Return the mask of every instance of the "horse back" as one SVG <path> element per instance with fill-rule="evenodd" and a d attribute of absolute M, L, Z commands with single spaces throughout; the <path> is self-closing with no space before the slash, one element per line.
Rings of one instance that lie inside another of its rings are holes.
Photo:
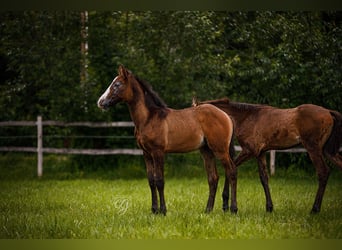
<path fill-rule="evenodd" d="M 229 117 L 226 113 L 212 105 L 208 104 L 192 107 L 180 110 L 172 110 L 165 119 L 164 123 L 166 138 L 166 152 L 185 152 L 195 150 L 203 146 L 203 144 L 209 141 L 224 141 L 223 145 L 219 145 L 225 150 L 229 145 L 233 130 L 233 126 Z"/>

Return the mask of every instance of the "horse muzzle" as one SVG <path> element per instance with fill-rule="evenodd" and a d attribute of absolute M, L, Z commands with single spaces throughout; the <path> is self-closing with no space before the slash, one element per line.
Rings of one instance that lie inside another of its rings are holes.
<path fill-rule="evenodd" d="M 107 101 L 103 99 L 100 98 L 97 103 L 97 105 L 100 109 L 104 109 L 104 110 L 108 109 L 110 105 L 109 106 L 109 101 Z"/>
<path fill-rule="evenodd" d="M 119 100 L 106 99 L 102 99 L 100 98 L 97 103 L 97 106 L 101 109 L 106 110 L 110 108 L 111 106 L 115 106 L 119 101 Z"/>

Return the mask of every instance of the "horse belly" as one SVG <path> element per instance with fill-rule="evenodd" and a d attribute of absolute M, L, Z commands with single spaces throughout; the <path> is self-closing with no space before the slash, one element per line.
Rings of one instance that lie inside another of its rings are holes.
<path fill-rule="evenodd" d="M 261 144 L 264 149 L 283 149 L 292 147 L 301 143 L 301 139 L 299 129 L 298 131 L 298 126 L 294 123 L 293 118 L 291 114 L 291 110 L 285 111 L 285 110 L 279 115 L 274 115 L 272 121 L 264 124 L 268 124 L 268 126 L 264 126 L 261 128 L 259 128 L 260 137 L 256 140 L 260 142 L 265 142 Z M 255 134 L 258 134 L 258 131 L 255 131 Z"/>
<path fill-rule="evenodd" d="M 301 143 L 301 138 L 298 132 L 294 130 L 282 129 L 274 130 L 274 132 L 270 140 L 269 144 L 271 148 L 288 148 L 292 147 Z"/>
<path fill-rule="evenodd" d="M 204 136 L 202 131 L 196 126 L 191 126 L 191 124 L 183 124 L 183 126 L 181 125 L 176 128 L 169 130 L 166 146 L 165 151 L 171 153 L 181 153 L 193 151 L 199 149 L 204 143 Z"/>

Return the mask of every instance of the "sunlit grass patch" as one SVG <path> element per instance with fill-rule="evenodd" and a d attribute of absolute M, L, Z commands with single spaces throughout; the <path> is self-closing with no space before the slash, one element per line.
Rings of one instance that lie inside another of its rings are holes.
<path fill-rule="evenodd" d="M 152 214 L 150 210 L 150 191 L 146 180 L 71 180 L 63 181 L 53 180 L 1 181 L 0 186 L 1 190 L 0 211 L 0 238 L 75 238 L 128 239 L 176 239 L 180 238 L 193 239 L 213 239 L 314 238 L 342 238 L 341 183 L 335 179 L 329 182 L 321 213 L 317 215 L 311 215 L 310 211 L 316 189 L 316 182 L 311 180 L 275 178 L 269 180 L 275 208 L 273 213 L 265 213 L 265 200 L 262 188 L 257 178 L 240 178 L 238 185 L 238 202 L 239 210 L 237 215 L 225 213 L 221 210 L 222 203 L 221 195 L 223 179 L 220 183 L 214 209 L 209 215 L 204 212 L 208 193 L 207 180 L 200 178 L 171 178 L 166 180 L 165 194 L 168 211 L 166 216 Z"/>

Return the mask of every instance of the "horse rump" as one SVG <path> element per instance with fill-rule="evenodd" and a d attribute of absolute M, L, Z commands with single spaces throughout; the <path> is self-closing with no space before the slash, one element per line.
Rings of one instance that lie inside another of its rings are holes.
<path fill-rule="evenodd" d="M 324 147 L 324 152 L 330 155 L 336 155 L 339 151 L 340 146 L 342 142 L 342 114 L 336 111 L 330 111 L 331 116 L 332 115 L 334 122 L 332 130 L 330 135 Z"/>

